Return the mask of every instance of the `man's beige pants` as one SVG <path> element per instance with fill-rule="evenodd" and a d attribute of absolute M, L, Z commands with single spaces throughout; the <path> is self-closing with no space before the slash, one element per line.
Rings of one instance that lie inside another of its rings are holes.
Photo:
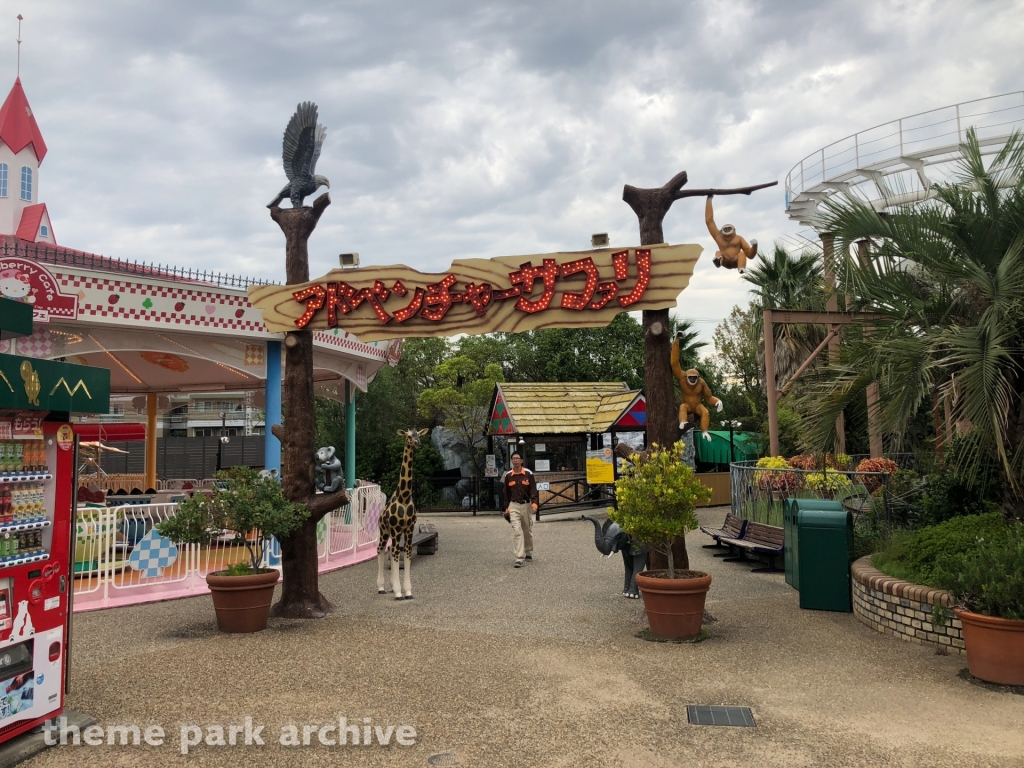
<path fill-rule="evenodd" d="M 533 510 L 530 502 L 513 502 L 509 506 L 510 521 L 512 525 L 514 557 L 518 560 L 523 560 L 525 556 L 532 554 L 533 548 L 532 530 L 533 518 Z"/>

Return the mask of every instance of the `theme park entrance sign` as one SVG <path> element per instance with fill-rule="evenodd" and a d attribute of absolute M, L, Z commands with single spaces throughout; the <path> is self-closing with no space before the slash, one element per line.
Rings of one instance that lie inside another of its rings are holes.
<path fill-rule="evenodd" d="M 454 261 L 446 274 L 423 273 L 403 265 L 336 270 L 316 280 L 300 284 L 250 286 L 249 301 L 261 310 L 268 331 L 321 330 L 340 326 L 364 342 L 401 338 L 526 331 L 544 328 L 606 326 L 619 312 L 672 308 L 690 278 L 702 250 L 699 245 L 658 245 L 642 247 Z"/>

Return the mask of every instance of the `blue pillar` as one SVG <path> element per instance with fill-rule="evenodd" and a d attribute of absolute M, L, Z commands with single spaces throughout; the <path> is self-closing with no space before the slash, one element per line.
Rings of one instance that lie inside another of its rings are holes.
<path fill-rule="evenodd" d="M 356 431 L 355 389 L 350 381 L 345 379 L 345 401 L 346 405 L 345 416 L 346 433 L 345 460 L 346 487 L 350 489 L 355 487 L 356 473 L 355 469 L 356 457 L 355 437 Z"/>
<path fill-rule="evenodd" d="M 281 343 L 277 341 L 268 341 L 266 345 L 265 429 L 265 451 L 264 468 L 281 470 L 281 444 L 279 439 L 271 433 L 271 425 L 281 423 L 282 372 L 281 367 Z"/>

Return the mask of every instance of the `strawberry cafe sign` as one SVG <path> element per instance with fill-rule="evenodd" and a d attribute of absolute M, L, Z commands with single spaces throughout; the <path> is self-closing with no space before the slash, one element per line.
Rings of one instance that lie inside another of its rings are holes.
<path fill-rule="evenodd" d="M 540 328 L 604 326 L 622 311 L 671 308 L 689 281 L 702 249 L 697 245 L 659 245 L 638 248 L 608 249 L 527 256 L 455 260 L 445 273 L 423 273 L 403 265 L 338 269 L 321 278 L 303 284 L 250 286 L 249 301 L 261 310 L 269 332 L 342 328 L 365 342 L 414 337 L 534 330 Z"/>
<path fill-rule="evenodd" d="M 60 291 L 57 281 L 51 272 L 37 262 L 15 257 L 0 257 L 0 297 L 29 304 L 33 307 L 33 321 L 46 323 L 53 319 L 76 319 L 78 311 L 78 296 L 74 294 L 65 294 Z"/>

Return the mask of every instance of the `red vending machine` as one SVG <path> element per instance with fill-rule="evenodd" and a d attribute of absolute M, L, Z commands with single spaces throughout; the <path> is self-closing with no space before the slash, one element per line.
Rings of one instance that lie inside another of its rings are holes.
<path fill-rule="evenodd" d="M 63 710 L 68 668 L 73 568 L 77 443 L 69 418 L 72 412 L 106 413 L 109 409 L 109 371 L 0 353 L 0 743 L 58 715 Z M 0 340 L 24 334 L 23 315 L 7 306 L 12 303 L 0 298 Z"/>

